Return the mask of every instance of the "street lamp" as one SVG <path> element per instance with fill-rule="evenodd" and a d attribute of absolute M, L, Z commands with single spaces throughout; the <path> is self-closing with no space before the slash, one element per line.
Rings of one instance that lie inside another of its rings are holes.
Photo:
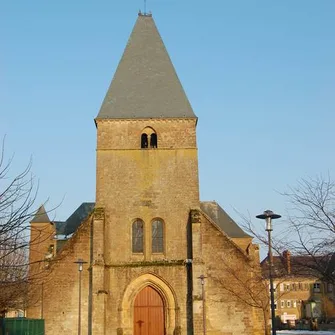
<path fill-rule="evenodd" d="M 205 283 L 205 278 L 208 278 L 203 275 L 203 274 L 198 277 L 200 279 L 202 287 L 202 295 L 203 319 L 203 334 L 206 335 L 206 309 L 205 311 L 206 306 L 205 289 L 204 287 Z"/>
<path fill-rule="evenodd" d="M 78 335 L 82 334 L 81 333 L 81 274 L 83 270 L 83 264 L 85 264 L 88 262 L 81 260 L 83 259 L 79 259 L 73 263 L 78 264 L 79 280 L 79 296 L 78 313 Z"/>
<path fill-rule="evenodd" d="M 273 265 L 272 248 L 271 240 L 272 222 L 273 219 L 277 219 L 281 217 L 282 216 L 274 213 L 270 210 L 266 210 L 261 214 L 256 216 L 256 218 L 260 219 L 264 219 L 266 222 L 266 229 L 265 229 L 268 233 L 268 250 L 269 270 L 270 292 L 271 309 L 272 331 L 272 335 L 276 335 L 275 314 L 274 290 L 273 283 L 272 269 Z"/>

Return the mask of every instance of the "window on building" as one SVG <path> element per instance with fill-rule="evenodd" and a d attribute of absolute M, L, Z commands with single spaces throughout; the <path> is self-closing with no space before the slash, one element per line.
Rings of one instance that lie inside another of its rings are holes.
<path fill-rule="evenodd" d="M 132 227 L 132 252 L 135 253 L 143 253 L 144 249 L 144 223 L 142 220 L 138 219 L 137 219 L 133 222 Z"/>
<path fill-rule="evenodd" d="M 321 292 L 321 287 L 320 283 L 314 283 L 313 286 L 313 292 L 317 293 Z"/>
<path fill-rule="evenodd" d="M 285 301 L 283 300 L 280 301 L 281 304 L 281 308 L 285 308 Z"/>
<path fill-rule="evenodd" d="M 164 226 L 163 221 L 159 219 L 155 219 L 152 223 L 152 253 L 163 253 L 164 251 Z"/>
<path fill-rule="evenodd" d="M 290 308 L 291 306 L 291 301 L 289 300 L 286 301 L 287 308 Z"/>
<path fill-rule="evenodd" d="M 297 306 L 297 301 L 295 300 L 293 300 L 293 307 L 296 308 Z"/>
<path fill-rule="evenodd" d="M 327 283 L 327 292 L 329 293 L 333 292 L 333 284 L 331 283 Z"/>
<path fill-rule="evenodd" d="M 158 146 L 158 138 L 156 133 L 154 129 L 150 127 L 146 127 L 142 132 L 141 137 L 141 147 L 142 149 L 149 148 L 157 148 Z"/>
<path fill-rule="evenodd" d="M 144 133 L 141 135 L 141 146 L 142 150 L 144 148 L 148 148 L 148 135 Z"/>
<path fill-rule="evenodd" d="M 304 290 L 309 290 L 310 288 L 308 283 L 305 283 L 304 286 Z"/>
<path fill-rule="evenodd" d="M 303 284 L 300 282 L 299 281 L 298 288 L 299 290 L 303 290 Z"/>
<path fill-rule="evenodd" d="M 150 147 L 153 148 L 157 148 L 157 135 L 156 133 L 152 133 L 150 137 Z"/>

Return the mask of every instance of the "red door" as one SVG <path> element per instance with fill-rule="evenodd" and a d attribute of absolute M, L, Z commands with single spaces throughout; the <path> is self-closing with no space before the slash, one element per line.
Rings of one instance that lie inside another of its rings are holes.
<path fill-rule="evenodd" d="M 139 292 L 135 300 L 134 307 L 134 335 L 165 335 L 164 318 L 164 308 L 163 301 L 159 293 L 155 289 L 150 286 L 147 286 Z"/>

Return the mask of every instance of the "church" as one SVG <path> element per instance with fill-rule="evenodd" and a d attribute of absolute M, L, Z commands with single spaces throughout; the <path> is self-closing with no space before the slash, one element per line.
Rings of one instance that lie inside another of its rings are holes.
<path fill-rule="evenodd" d="M 234 293 L 234 289 L 242 290 L 228 277 L 235 268 L 241 278 L 251 277 L 250 266 L 259 267 L 259 247 L 252 243 L 252 237 L 246 234 L 216 202 L 200 202 L 199 197 L 198 159 L 196 135 L 197 118 L 183 89 L 151 14 L 139 14 L 119 64 L 95 120 L 97 132 L 96 163 L 96 203 L 84 203 L 65 221 L 51 221 L 42 205 L 31 222 L 30 247 L 30 271 L 31 283 L 29 291 L 30 302 L 26 317 L 45 319 L 46 335 L 67 334 L 120 335 L 262 335 L 266 326 L 261 311 Z"/>

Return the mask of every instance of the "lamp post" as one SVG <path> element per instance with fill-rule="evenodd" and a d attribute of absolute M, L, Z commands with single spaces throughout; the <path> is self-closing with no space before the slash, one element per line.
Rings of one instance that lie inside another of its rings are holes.
<path fill-rule="evenodd" d="M 269 271 L 270 291 L 271 311 L 272 331 L 272 335 L 276 335 L 275 318 L 275 309 L 274 292 L 272 270 L 273 265 L 272 248 L 271 238 L 272 224 L 272 220 L 280 218 L 282 216 L 272 212 L 271 210 L 266 210 L 261 214 L 256 216 L 256 218 L 260 219 L 264 219 L 266 222 L 266 230 L 268 234 L 268 249 Z"/>
<path fill-rule="evenodd" d="M 198 277 L 201 281 L 202 291 L 202 295 L 203 319 L 203 334 L 206 335 L 206 312 L 205 308 L 206 308 L 205 289 L 204 287 L 205 283 L 205 279 L 206 278 L 202 273 L 202 275 Z"/>
<path fill-rule="evenodd" d="M 83 264 L 84 264 L 88 263 L 82 260 L 83 259 L 79 259 L 73 263 L 78 264 L 79 280 L 79 294 L 78 311 L 78 335 L 82 334 L 81 333 L 81 274 L 83 270 Z"/>

